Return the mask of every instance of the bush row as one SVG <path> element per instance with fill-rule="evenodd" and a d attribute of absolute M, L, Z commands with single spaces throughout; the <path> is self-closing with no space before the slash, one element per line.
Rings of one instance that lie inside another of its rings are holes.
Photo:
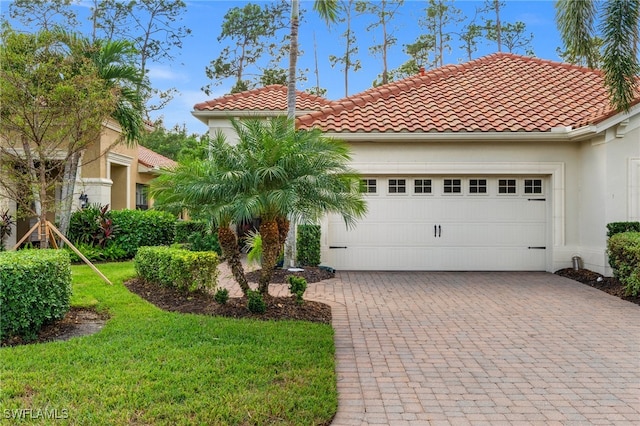
<path fill-rule="evenodd" d="M 609 238 L 607 243 L 608 247 L 609 263 L 614 271 L 614 275 L 626 288 L 627 295 L 637 296 L 640 292 L 640 232 L 625 232 L 618 233 Z"/>
<path fill-rule="evenodd" d="M 195 251 L 214 251 L 220 254 L 221 250 L 215 233 L 208 232 L 208 226 L 205 222 L 195 221 L 177 221 L 174 216 L 169 213 L 151 210 L 131 210 L 109 211 L 106 206 L 100 206 L 95 204 L 87 208 L 74 212 L 71 218 L 70 228 L 67 236 L 80 252 L 91 261 L 116 261 L 134 258 L 139 246 L 169 245 L 176 242 L 184 245 L 187 249 Z M 72 262 L 79 262 L 80 258 L 70 249 L 68 249 Z"/>
<path fill-rule="evenodd" d="M 607 224 L 607 237 L 611 237 L 619 233 L 628 232 L 640 232 L 640 222 L 613 222 Z"/>
<path fill-rule="evenodd" d="M 43 324 L 63 318 L 69 310 L 71 291 L 71 276 L 70 259 L 66 252 L 58 250 L 23 250 L 15 252 L 6 252 L 0 253 L 0 306 L 2 317 L 0 323 L 0 338 L 19 336 L 29 340 L 35 338 Z"/>
<path fill-rule="evenodd" d="M 134 263 L 139 276 L 146 281 L 165 286 L 191 291 L 211 289 L 216 288 L 218 272 L 217 267 L 219 261 L 216 252 L 197 252 L 171 247 L 139 247 Z"/>

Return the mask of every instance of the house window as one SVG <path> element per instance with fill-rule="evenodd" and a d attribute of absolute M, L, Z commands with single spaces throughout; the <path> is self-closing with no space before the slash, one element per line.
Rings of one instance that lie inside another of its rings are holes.
<path fill-rule="evenodd" d="M 406 193 L 406 180 L 404 179 L 389 179 L 389 193 Z"/>
<path fill-rule="evenodd" d="M 498 182 L 498 194 L 516 194 L 517 192 L 517 188 L 516 179 L 499 179 Z"/>
<path fill-rule="evenodd" d="M 486 194 L 487 192 L 487 180 L 485 179 L 470 179 L 469 182 L 469 193 L 472 194 Z"/>
<path fill-rule="evenodd" d="M 542 194 L 542 180 L 540 179 L 525 179 L 524 182 L 524 190 L 525 194 Z"/>
<path fill-rule="evenodd" d="M 432 193 L 432 184 L 431 179 L 415 179 L 414 182 L 414 193 L 419 194 L 428 194 Z"/>
<path fill-rule="evenodd" d="M 143 184 L 136 184 L 136 209 L 144 210 L 148 210 L 148 197 L 147 199 L 148 186 Z"/>
<path fill-rule="evenodd" d="M 444 179 L 444 184 L 443 191 L 445 194 L 460 193 L 462 192 L 461 179 Z"/>
<path fill-rule="evenodd" d="M 365 193 L 376 193 L 377 191 L 377 183 L 376 179 L 362 179 L 361 182 L 361 191 Z"/>

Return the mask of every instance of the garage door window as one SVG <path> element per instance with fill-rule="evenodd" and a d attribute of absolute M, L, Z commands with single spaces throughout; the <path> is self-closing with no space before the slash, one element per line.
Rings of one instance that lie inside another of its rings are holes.
<path fill-rule="evenodd" d="M 372 193 L 372 194 L 377 192 L 377 183 L 376 179 L 362 179 L 361 182 L 361 191 L 365 193 Z"/>
<path fill-rule="evenodd" d="M 414 193 L 417 194 L 431 194 L 432 192 L 432 184 L 431 179 L 415 179 L 414 182 Z"/>
<path fill-rule="evenodd" d="M 517 188 L 516 179 L 499 179 L 498 182 L 498 194 L 507 194 L 515 195 L 517 192 Z"/>
<path fill-rule="evenodd" d="M 443 191 L 446 194 L 459 194 L 462 192 L 461 179 L 444 179 L 443 184 L 444 182 Z"/>
<path fill-rule="evenodd" d="M 542 181 L 541 179 L 525 179 L 524 182 L 524 190 L 525 194 L 542 194 L 543 192 Z"/>
<path fill-rule="evenodd" d="M 470 179 L 469 182 L 469 193 L 472 194 L 486 194 L 487 192 L 487 180 L 485 179 Z"/>
<path fill-rule="evenodd" d="M 395 193 L 406 193 L 406 179 L 389 179 L 389 192 L 390 194 Z"/>

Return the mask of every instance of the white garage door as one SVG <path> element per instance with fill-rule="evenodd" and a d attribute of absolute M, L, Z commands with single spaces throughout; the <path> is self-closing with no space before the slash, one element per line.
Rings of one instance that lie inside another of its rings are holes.
<path fill-rule="evenodd" d="M 545 177 L 500 176 L 494 177 L 368 177 L 362 181 L 367 190 L 368 215 L 358 222 L 356 228 L 347 230 L 340 216 L 332 216 L 329 220 L 324 263 L 341 270 L 545 270 L 547 231 L 547 190 Z"/>

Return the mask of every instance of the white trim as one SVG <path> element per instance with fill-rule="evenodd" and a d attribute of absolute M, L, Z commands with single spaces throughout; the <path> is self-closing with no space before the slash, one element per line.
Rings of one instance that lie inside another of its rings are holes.
<path fill-rule="evenodd" d="M 640 221 L 640 158 L 629 158 L 628 173 L 628 191 L 629 189 L 628 198 L 628 221 Z"/>
<path fill-rule="evenodd" d="M 113 152 L 109 152 L 107 155 L 107 162 L 125 166 L 130 166 L 133 162 L 133 158 L 125 155 Z"/>
<path fill-rule="evenodd" d="M 133 162 L 133 158 L 128 156 L 112 152 L 107 153 L 107 179 L 113 182 L 111 178 L 111 168 L 112 164 L 126 167 L 126 196 L 125 209 L 131 209 L 131 166 Z M 113 192 L 113 186 L 112 189 Z"/>

